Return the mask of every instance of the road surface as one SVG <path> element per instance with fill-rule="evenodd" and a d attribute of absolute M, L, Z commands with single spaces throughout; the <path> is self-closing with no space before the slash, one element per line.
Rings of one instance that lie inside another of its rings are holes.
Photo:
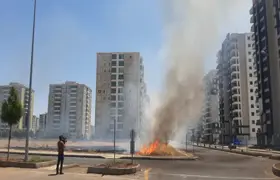
<path fill-rule="evenodd" d="M 271 165 L 279 161 L 270 160 L 265 158 L 248 156 L 200 148 L 195 147 L 196 154 L 201 158 L 196 161 L 160 161 L 140 160 L 136 162 L 141 163 L 142 171 L 134 175 L 113 177 L 105 176 L 101 178 L 104 180 L 108 179 L 123 180 L 145 180 L 145 175 L 149 176 L 148 180 L 224 180 L 266 180 L 279 179 L 271 174 Z M 109 160 L 97 159 L 69 158 L 66 158 L 66 164 L 77 163 L 82 166 L 78 168 L 74 168 L 65 170 L 65 175 L 62 175 L 70 179 L 76 177 L 75 179 L 86 179 L 92 176 L 92 179 L 99 179 L 98 176 L 88 175 L 85 174 L 87 166 L 104 162 Z M 52 168 L 44 168 L 36 171 L 32 177 L 34 176 L 42 180 L 54 171 Z M 64 177 L 60 176 L 55 179 L 63 179 Z M 11 177 L 15 177 L 11 172 Z M 17 173 L 21 173 L 18 170 Z M 33 180 L 31 177 L 29 180 Z"/>

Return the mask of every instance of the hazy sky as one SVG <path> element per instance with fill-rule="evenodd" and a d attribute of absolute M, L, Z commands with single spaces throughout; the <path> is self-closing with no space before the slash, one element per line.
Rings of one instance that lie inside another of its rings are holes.
<path fill-rule="evenodd" d="M 67 80 L 86 84 L 93 89 L 93 108 L 94 110 L 95 93 L 96 52 L 137 51 L 141 53 L 144 59 L 145 69 L 145 79 L 147 83 L 149 92 L 157 92 L 161 86 L 161 77 L 163 77 L 164 70 L 160 58 L 163 36 L 162 12 L 159 4 L 160 0 L 37 0 L 37 12 L 35 46 L 33 87 L 35 90 L 35 114 L 38 115 L 47 111 L 48 92 L 49 84 L 54 83 L 61 83 Z M 7 84 L 12 81 L 22 83 L 28 86 L 32 23 L 33 7 L 33 0 L 0 0 L 0 55 L 1 67 L 0 84 Z M 231 13 L 231 20 L 221 29 L 220 36 L 213 51 L 205 61 L 205 71 L 216 67 L 216 53 L 220 47 L 221 43 L 228 32 L 250 32 L 249 11 L 251 4 L 251 0 L 235 0 L 239 10 Z"/>

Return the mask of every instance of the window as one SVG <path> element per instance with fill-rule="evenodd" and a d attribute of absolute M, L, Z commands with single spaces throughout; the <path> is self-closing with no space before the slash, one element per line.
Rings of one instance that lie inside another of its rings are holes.
<path fill-rule="evenodd" d="M 115 95 L 111 95 L 111 100 L 114 101 L 116 100 L 116 96 Z"/>
<path fill-rule="evenodd" d="M 254 108 L 254 106 L 255 105 L 251 104 L 251 108 Z"/>
<path fill-rule="evenodd" d="M 118 88 L 118 93 L 123 93 L 123 91 L 124 93 L 123 88 Z"/>
<path fill-rule="evenodd" d="M 255 120 L 252 120 L 252 124 L 255 124 Z"/>
<path fill-rule="evenodd" d="M 253 89 L 250 89 L 250 92 L 253 92 Z"/>
<path fill-rule="evenodd" d="M 111 71 L 112 73 L 116 73 L 116 68 L 112 68 Z"/>
<path fill-rule="evenodd" d="M 252 128 L 252 132 L 255 132 L 255 128 Z"/>
<path fill-rule="evenodd" d="M 101 90 L 98 90 L 98 93 L 101 93 Z"/>
<path fill-rule="evenodd" d="M 249 58 L 249 62 L 251 62 L 253 60 Z"/>
<path fill-rule="evenodd" d="M 118 102 L 118 106 L 119 108 L 123 108 L 124 106 L 124 102 Z"/>
<path fill-rule="evenodd" d="M 124 113 L 124 109 L 118 109 L 118 115 L 123 115 Z"/>
<path fill-rule="evenodd" d="M 119 79 L 123 80 L 124 79 L 124 75 L 119 75 L 118 78 Z"/>
<path fill-rule="evenodd" d="M 251 115 L 254 116 L 255 115 L 254 112 L 251 112 Z"/>
<path fill-rule="evenodd" d="M 119 73 L 124 73 L 124 68 L 122 67 L 119 68 Z"/>
<path fill-rule="evenodd" d="M 253 67 L 249 66 L 249 69 L 252 70 L 252 68 Z"/>
<path fill-rule="evenodd" d="M 247 40 L 250 40 L 250 36 L 247 36 Z"/>
<path fill-rule="evenodd" d="M 116 107 L 116 103 L 115 102 L 111 102 L 110 106 L 112 107 Z"/>
<path fill-rule="evenodd" d="M 111 88 L 111 93 L 116 93 L 116 88 Z"/>
<path fill-rule="evenodd" d="M 248 54 L 251 55 L 251 51 L 249 51 Z"/>
<path fill-rule="evenodd" d="M 111 75 L 111 80 L 116 80 L 116 75 L 114 74 Z"/>
<path fill-rule="evenodd" d="M 118 100 L 123 101 L 124 101 L 124 96 L 122 95 L 118 95 Z"/>
<path fill-rule="evenodd" d="M 117 55 L 116 54 L 112 54 L 112 59 L 117 59 Z"/>
<path fill-rule="evenodd" d="M 253 85 L 253 81 L 250 81 L 250 85 Z"/>
<path fill-rule="evenodd" d="M 119 66 L 124 66 L 124 61 L 119 61 Z"/>
<path fill-rule="evenodd" d="M 251 47 L 251 44 L 248 44 L 248 47 Z"/>
<path fill-rule="evenodd" d="M 116 66 L 117 64 L 117 62 L 116 61 L 112 61 L 112 66 Z"/>
<path fill-rule="evenodd" d="M 116 86 L 116 82 L 111 82 L 111 86 L 114 87 Z"/>
<path fill-rule="evenodd" d="M 119 54 L 119 59 L 124 59 L 124 54 Z"/>
<path fill-rule="evenodd" d="M 119 81 L 118 84 L 120 86 L 124 86 L 124 81 Z"/>
<path fill-rule="evenodd" d="M 252 96 L 249 98 L 252 100 L 254 100 L 254 97 Z"/>
<path fill-rule="evenodd" d="M 250 73 L 249 76 L 252 77 L 252 73 Z"/>

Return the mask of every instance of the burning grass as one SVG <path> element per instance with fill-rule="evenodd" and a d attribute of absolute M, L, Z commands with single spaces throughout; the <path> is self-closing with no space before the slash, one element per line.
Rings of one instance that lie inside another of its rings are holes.
<path fill-rule="evenodd" d="M 149 146 L 143 146 L 138 153 L 138 155 L 151 156 L 182 156 L 193 157 L 193 155 L 189 153 L 182 152 L 176 149 L 172 146 L 168 144 L 164 143 L 161 143 L 160 141 L 156 141 L 152 143 L 151 142 Z"/>

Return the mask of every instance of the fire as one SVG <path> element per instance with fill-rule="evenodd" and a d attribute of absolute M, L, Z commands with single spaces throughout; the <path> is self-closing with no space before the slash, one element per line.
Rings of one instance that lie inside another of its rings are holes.
<path fill-rule="evenodd" d="M 161 143 L 161 142 L 157 140 L 149 144 L 149 146 L 144 145 L 137 154 L 139 155 L 150 156 L 192 156 L 192 154 L 187 153 L 183 153 L 183 152 L 176 149 L 170 145 L 169 145 L 166 143 Z"/>
<path fill-rule="evenodd" d="M 165 143 L 161 143 L 157 140 L 155 141 L 148 146 L 146 146 L 144 145 L 140 150 L 138 154 L 141 155 L 167 155 L 169 154 L 167 150 L 167 145 Z"/>

